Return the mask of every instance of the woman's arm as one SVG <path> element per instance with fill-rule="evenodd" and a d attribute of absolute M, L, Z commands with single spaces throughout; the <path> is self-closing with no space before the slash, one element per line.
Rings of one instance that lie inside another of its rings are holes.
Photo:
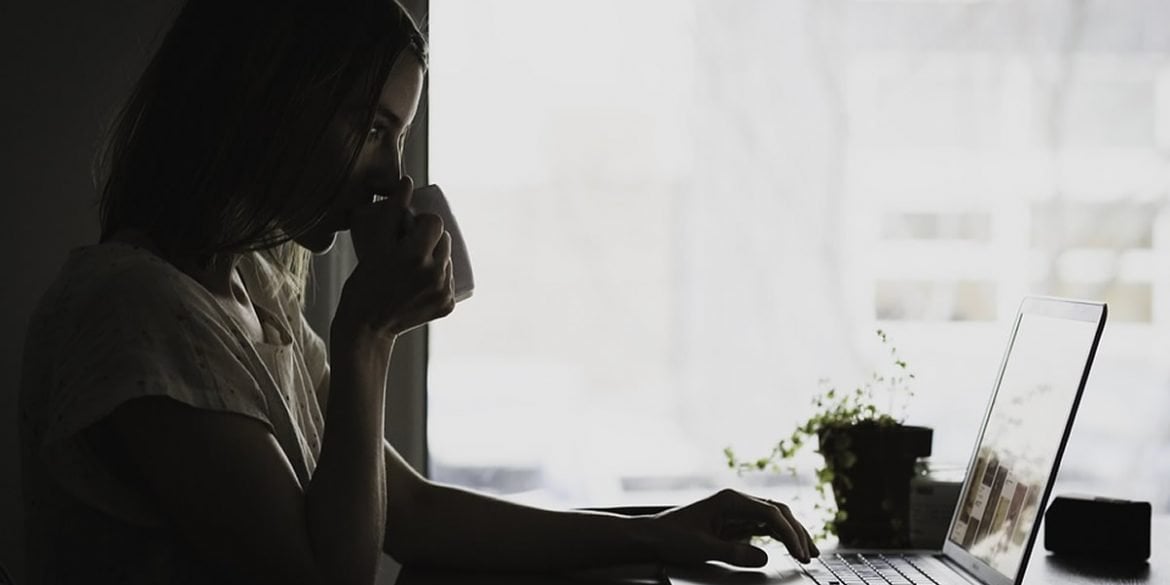
<path fill-rule="evenodd" d="M 328 407 L 319 463 L 310 483 L 302 487 L 278 442 L 261 422 L 238 414 L 200 410 L 166 398 L 138 398 L 118 407 L 107 421 L 123 452 L 136 467 L 148 494 L 181 537 L 178 541 L 189 543 L 198 556 L 246 583 L 367 584 L 374 580 L 384 531 L 385 473 L 382 445 L 383 382 L 391 348 L 384 342 L 362 341 L 336 351 L 332 360 L 333 394 Z"/>
<path fill-rule="evenodd" d="M 305 491 L 305 510 L 313 550 L 332 575 L 353 576 L 355 583 L 370 583 L 376 574 L 384 529 L 385 505 L 385 466 L 379 449 L 384 429 L 385 394 L 383 385 L 394 342 L 350 338 L 333 356 L 331 366 L 335 391 L 324 417 L 324 431 L 319 459 L 311 480 Z"/>
<path fill-rule="evenodd" d="M 697 563 L 713 559 L 743 566 L 762 566 L 768 560 L 764 552 L 746 543 L 749 536 L 771 536 L 784 543 L 793 556 L 804 561 L 819 554 L 808 533 L 784 505 L 725 490 L 701 501 L 652 516 L 629 516 L 581 511 L 552 511 L 520 505 L 450 486 L 433 483 L 420 477 L 387 442 L 385 448 L 388 491 L 385 551 L 403 564 L 481 571 L 537 571 L 570 570 L 626 563 L 653 562 Z"/>
<path fill-rule="evenodd" d="M 647 520 L 602 514 L 550 511 L 518 505 L 484 495 L 427 481 L 418 475 L 387 442 L 385 446 L 386 469 L 389 480 L 385 545 L 386 552 L 405 565 L 488 571 L 539 571 L 578 568 L 655 559 L 650 540 Z"/>

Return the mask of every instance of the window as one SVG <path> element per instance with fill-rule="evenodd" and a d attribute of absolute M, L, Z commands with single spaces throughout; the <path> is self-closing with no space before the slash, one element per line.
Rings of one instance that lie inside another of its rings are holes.
<path fill-rule="evenodd" d="M 737 478 L 723 465 L 722 447 L 763 454 L 804 416 L 821 377 L 846 385 L 859 383 L 885 359 L 872 331 L 884 328 L 918 377 L 908 420 L 936 427 L 934 462 L 965 467 L 1017 304 L 1026 293 L 1083 296 L 1109 301 L 1111 318 L 1066 457 L 1061 481 L 1100 493 L 1151 500 L 1160 511 L 1170 509 L 1170 469 L 1158 455 L 1170 447 L 1170 351 L 1170 178 L 1165 157 L 1170 125 L 1170 33 L 1149 28 L 1141 2 L 1114 2 L 1105 21 L 1066 11 L 1096 11 L 1098 2 L 1060 6 L 1030 2 L 800 2 L 449 0 L 431 7 L 430 172 L 451 198 L 476 266 L 476 295 L 431 329 L 429 446 L 432 476 L 544 505 L 674 503 L 740 481 L 792 495 L 809 479 Z"/>

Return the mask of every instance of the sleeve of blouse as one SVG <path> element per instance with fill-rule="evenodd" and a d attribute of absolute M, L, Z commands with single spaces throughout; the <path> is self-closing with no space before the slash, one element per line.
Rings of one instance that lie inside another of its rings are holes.
<path fill-rule="evenodd" d="M 97 457 L 83 431 L 129 400 L 149 396 L 166 397 L 199 409 L 235 413 L 255 419 L 271 429 L 266 400 L 248 364 L 248 349 L 238 335 L 224 326 L 222 314 L 210 299 L 186 293 L 176 280 L 169 286 L 149 286 L 127 281 L 105 286 L 103 290 L 63 309 L 66 318 L 59 323 L 68 329 L 53 361 L 54 373 L 47 397 L 45 426 L 40 447 L 47 467 L 68 491 L 88 503 L 124 519 L 148 524 L 156 521 L 137 496 L 121 485 Z"/>

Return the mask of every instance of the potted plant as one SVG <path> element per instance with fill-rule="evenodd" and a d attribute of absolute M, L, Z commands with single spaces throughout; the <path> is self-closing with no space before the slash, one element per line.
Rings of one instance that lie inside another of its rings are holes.
<path fill-rule="evenodd" d="M 815 439 L 824 464 L 816 469 L 816 490 L 823 500 L 827 499 L 827 489 L 831 489 L 836 506 L 817 504 L 828 514 L 817 538 L 836 535 L 842 545 L 852 547 L 904 547 L 909 545 L 908 506 L 910 480 L 926 468 L 920 459 L 931 454 L 932 428 L 903 424 L 904 417 L 891 412 L 900 401 L 904 412 L 905 401 L 914 396 L 910 384 L 915 377 L 890 343 L 884 331 L 877 330 L 877 335 L 889 352 L 892 362 L 892 372 L 875 371 L 867 382 L 849 391 L 840 391 L 827 380 L 820 380 L 821 391 L 812 399 L 816 411 L 787 437 L 779 441 L 768 455 L 754 460 L 740 460 L 729 446 L 724 451 L 728 466 L 740 473 L 782 469 L 781 462 L 788 462 L 789 471 L 796 473 L 790 462 L 802 448 Z M 879 392 L 887 397 L 888 410 L 879 406 Z"/>

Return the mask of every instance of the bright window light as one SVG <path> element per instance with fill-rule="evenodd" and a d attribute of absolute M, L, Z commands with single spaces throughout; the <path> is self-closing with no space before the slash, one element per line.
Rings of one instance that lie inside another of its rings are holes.
<path fill-rule="evenodd" d="M 1153 34 L 1139 2 L 1115 2 L 1110 20 L 1069 13 L 1086 5 L 1037 2 L 871 2 L 442 0 L 431 4 L 430 175 L 449 195 L 469 245 L 478 286 L 474 296 L 432 328 L 429 379 L 429 446 L 433 477 L 532 503 L 562 506 L 679 502 L 728 484 L 790 496 L 807 490 L 812 478 L 738 478 L 724 466 L 722 448 L 760 456 L 812 411 L 809 401 L 823 377 L 845 387 L 860 384 L 887 359 L 873 332 L 883 328 L 918 378 L 907 421 L 935 427 L 935 465 L 965 467 L 1018 303 L 1025 294 L 1079 296 L 1109 301 L 1111 316 L 1060 476 L 1064 486 L 1153 502 L 1156 510 L 1170 510 L 1170 342 L 1170 166 L 1166 163 L 1170 42 L 1133 43 Z"/>

